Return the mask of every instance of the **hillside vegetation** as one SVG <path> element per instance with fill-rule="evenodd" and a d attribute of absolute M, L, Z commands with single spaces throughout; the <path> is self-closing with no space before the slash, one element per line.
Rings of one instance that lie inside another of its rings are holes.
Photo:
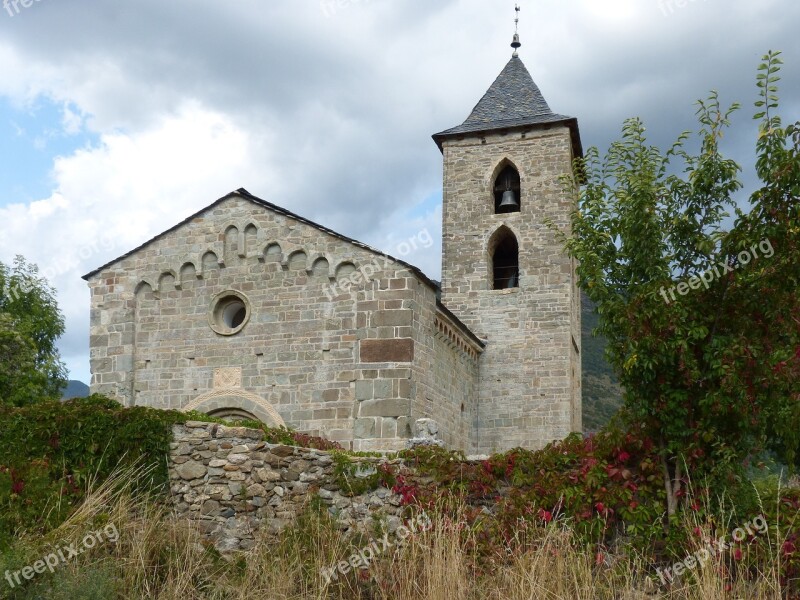
<path fill-rule="evenodd" d="M 599 328 L 599 318 L 594 309 L 596 305 L 583 293 L 581 303 L 582 321 L 582 393 L 583 427 L 585 432 L 594 432 L 606 425 L 622 406 L 622 390 L 605 356 L 606 340 L 600 335 L 595 336 L 592 332 Z"/>

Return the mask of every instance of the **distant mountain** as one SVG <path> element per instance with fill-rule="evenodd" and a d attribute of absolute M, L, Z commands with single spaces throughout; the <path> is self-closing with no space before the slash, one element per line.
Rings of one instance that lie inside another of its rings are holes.
<path fill-rule="evenodd" d="M 605 357 L 606 339 L 592 336 L 592 331 L 599 326 L 599 317 L 594 311 L 594 305 L 586 295 L 582 293 L 582 386 L 583 426 L 585 432 L 595 431 L 602 427 L 617 411 L 622 404 L 622 389 Z"/>
<path fill-rule="evenodd" d="M 62 400 L 79 397 L 84 397 L 89 395 L 90 390 L 89 386 L 78 380 L 70 380 L 62 393 Z"/>

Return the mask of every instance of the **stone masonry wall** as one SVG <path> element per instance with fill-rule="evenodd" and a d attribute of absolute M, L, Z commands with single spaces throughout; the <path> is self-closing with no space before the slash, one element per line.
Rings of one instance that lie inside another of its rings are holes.
<path fill-rule="evenodd" d="M 537 449 L 580 428 L 580 301 L 575 283 L 575 268 L 547 221 L 567 233 L 576 196 L 565 191 L 559 178 L 571 171 L 572 151 L 570 131 L 563 125 L 499 134 L 475 134 L 443 142 L 444 175 L 442 300 L 447 307 L 487 344 L 480 360 L 480 380 L 471 452 L 484 454 L 517 446 Z M 491 239 L 502 227 L 512 231 L 519 245 L 520 287 L 494 291 L 491 280 Z M 520 212 L 499 215 L 494 212 L 493 186 L 495 177 L 509 161 L 519 170 L 522 191 Z"/>
<path fill-rule="evenodd" d="M 333 473 L 334 461 L 329 453 L 311 449 L 269 444 L 262 441 L 263 433 L 257 430 L 198 422 L 188 422 L 184 425 L 174 425 L 169 467 L 172 496 L 176 513 L 194 522 L 203 534 L 222 552 L 248 549 L 253 546 L 260 530 L 267 534 L 276 534 L 293 521 L 312 495 L 317 494 L 345 532 L 353 529 L 368 530 L 380 519 L 391 534 L 401 523 L 401 499 L 389 489 L 380 487 L 363 495 L 350 497 L 342 494 Z M 377 458 L 352 458 L 363 465 L 363 475 L 372 474 L 380 463 L 400 463 Z"/>
<path fill-rule="evenodd" d="M 220 414 L 239 410 L 271 423 L 282 421 L 297 430 L 334 440 L 353 450 L 394 450 L 404 448 L 414 419 L 427 415 L 413 414 L 418 403 L 418 382 L 438 359 L 424 348 L 434 344 L 435 293 L 431 286 L 403 265 L 297 219 L 264 207 L 235 192 L 193 219 L 168 232 L 89 278 L 92 295 L 91 326 L 92 391 L 107 394 L 129 405 L 198 410 Z M 211 304 L 216 296 L 230 290 L 242 295 L 249 308 L 249 320 L 236 335 L 223 335 L 212 328 Z"/>
<path fill-rule="evenodd" d="M 443 310 L 437 310 L 428 329 L 430 338 L 428 342 L 420 345 L 419 350 L 421 360 L 414 415 L 432 419 L 436 422 L 440 438 L 448 448 L 470 452 L 469 442 L 474 422 L 474 418 L 478 387 L 479 360 L 484 349 L 473 340 Z"/>

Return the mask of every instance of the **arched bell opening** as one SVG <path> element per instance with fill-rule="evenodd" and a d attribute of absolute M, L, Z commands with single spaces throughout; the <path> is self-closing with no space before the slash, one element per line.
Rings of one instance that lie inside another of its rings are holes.
<path fill-rule="evenodd" d="M 519 247 L 515 234 L 504 225 L 493 235 L 489 245 L 491 289 L 495 290 L 517 288 L 519 287 Z"/>
<path fill-rule="evenodd" d="M 518 171 L 513 165 L 509 163 L 499 172 L 493 183 L 493 188 L 495 207 L 495 214 L 503 214 L 507 213 L 520 212 L 521 208 L 521 179 Z"/>

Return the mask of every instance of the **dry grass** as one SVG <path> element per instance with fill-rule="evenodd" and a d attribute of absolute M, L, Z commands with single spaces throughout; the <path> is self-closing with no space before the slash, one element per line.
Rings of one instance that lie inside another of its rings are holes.
<path fill-rule="evenodd" d="M 412 599 L 427 600 L 629 600 L 651 598 L 690 600 L 785 600 L 779 581 L 779 554 L 758 573 L 737 580 L 719 560 L 710 560 L 704 568 L 695 570 L 696 577 L 666 590 L 650 578 L 654 572 L 642 557 L 619 551 L 615 556 L 599 555 L 578 546 L 567 527 L 522 528 L 508 550 L 490 563 L 475 561 L 473 534 L 459 518 L 438 517 L 428 531 L 417 531 L 400 546 L 392 536 L 393 546 L 378 556 L 369 568 L 328 581 L 321 571 L 347 559 L 370 540 L 345 539 L 327 518 L 310 508 L 295 527 L 276 540 L 261 539 L 252 552 L 231 559 L 219 556 L 191 526 L 126 488 L 124 474 L 100 486 L 75 515 L 45 540 L 21 540 L 12 553 L 1 558 L 0 571 L 30 564 L 56 546 L 79 541 L 88 532 L 113 522 L 119 531 L 118 542 L 99 545 L 50 574 L 37 575 L 25 588 L 12 590 L 0 578 L 0 597 L 15 599 L 80 600 L 106 599 L 221 600 L 367 600 Z"/>

